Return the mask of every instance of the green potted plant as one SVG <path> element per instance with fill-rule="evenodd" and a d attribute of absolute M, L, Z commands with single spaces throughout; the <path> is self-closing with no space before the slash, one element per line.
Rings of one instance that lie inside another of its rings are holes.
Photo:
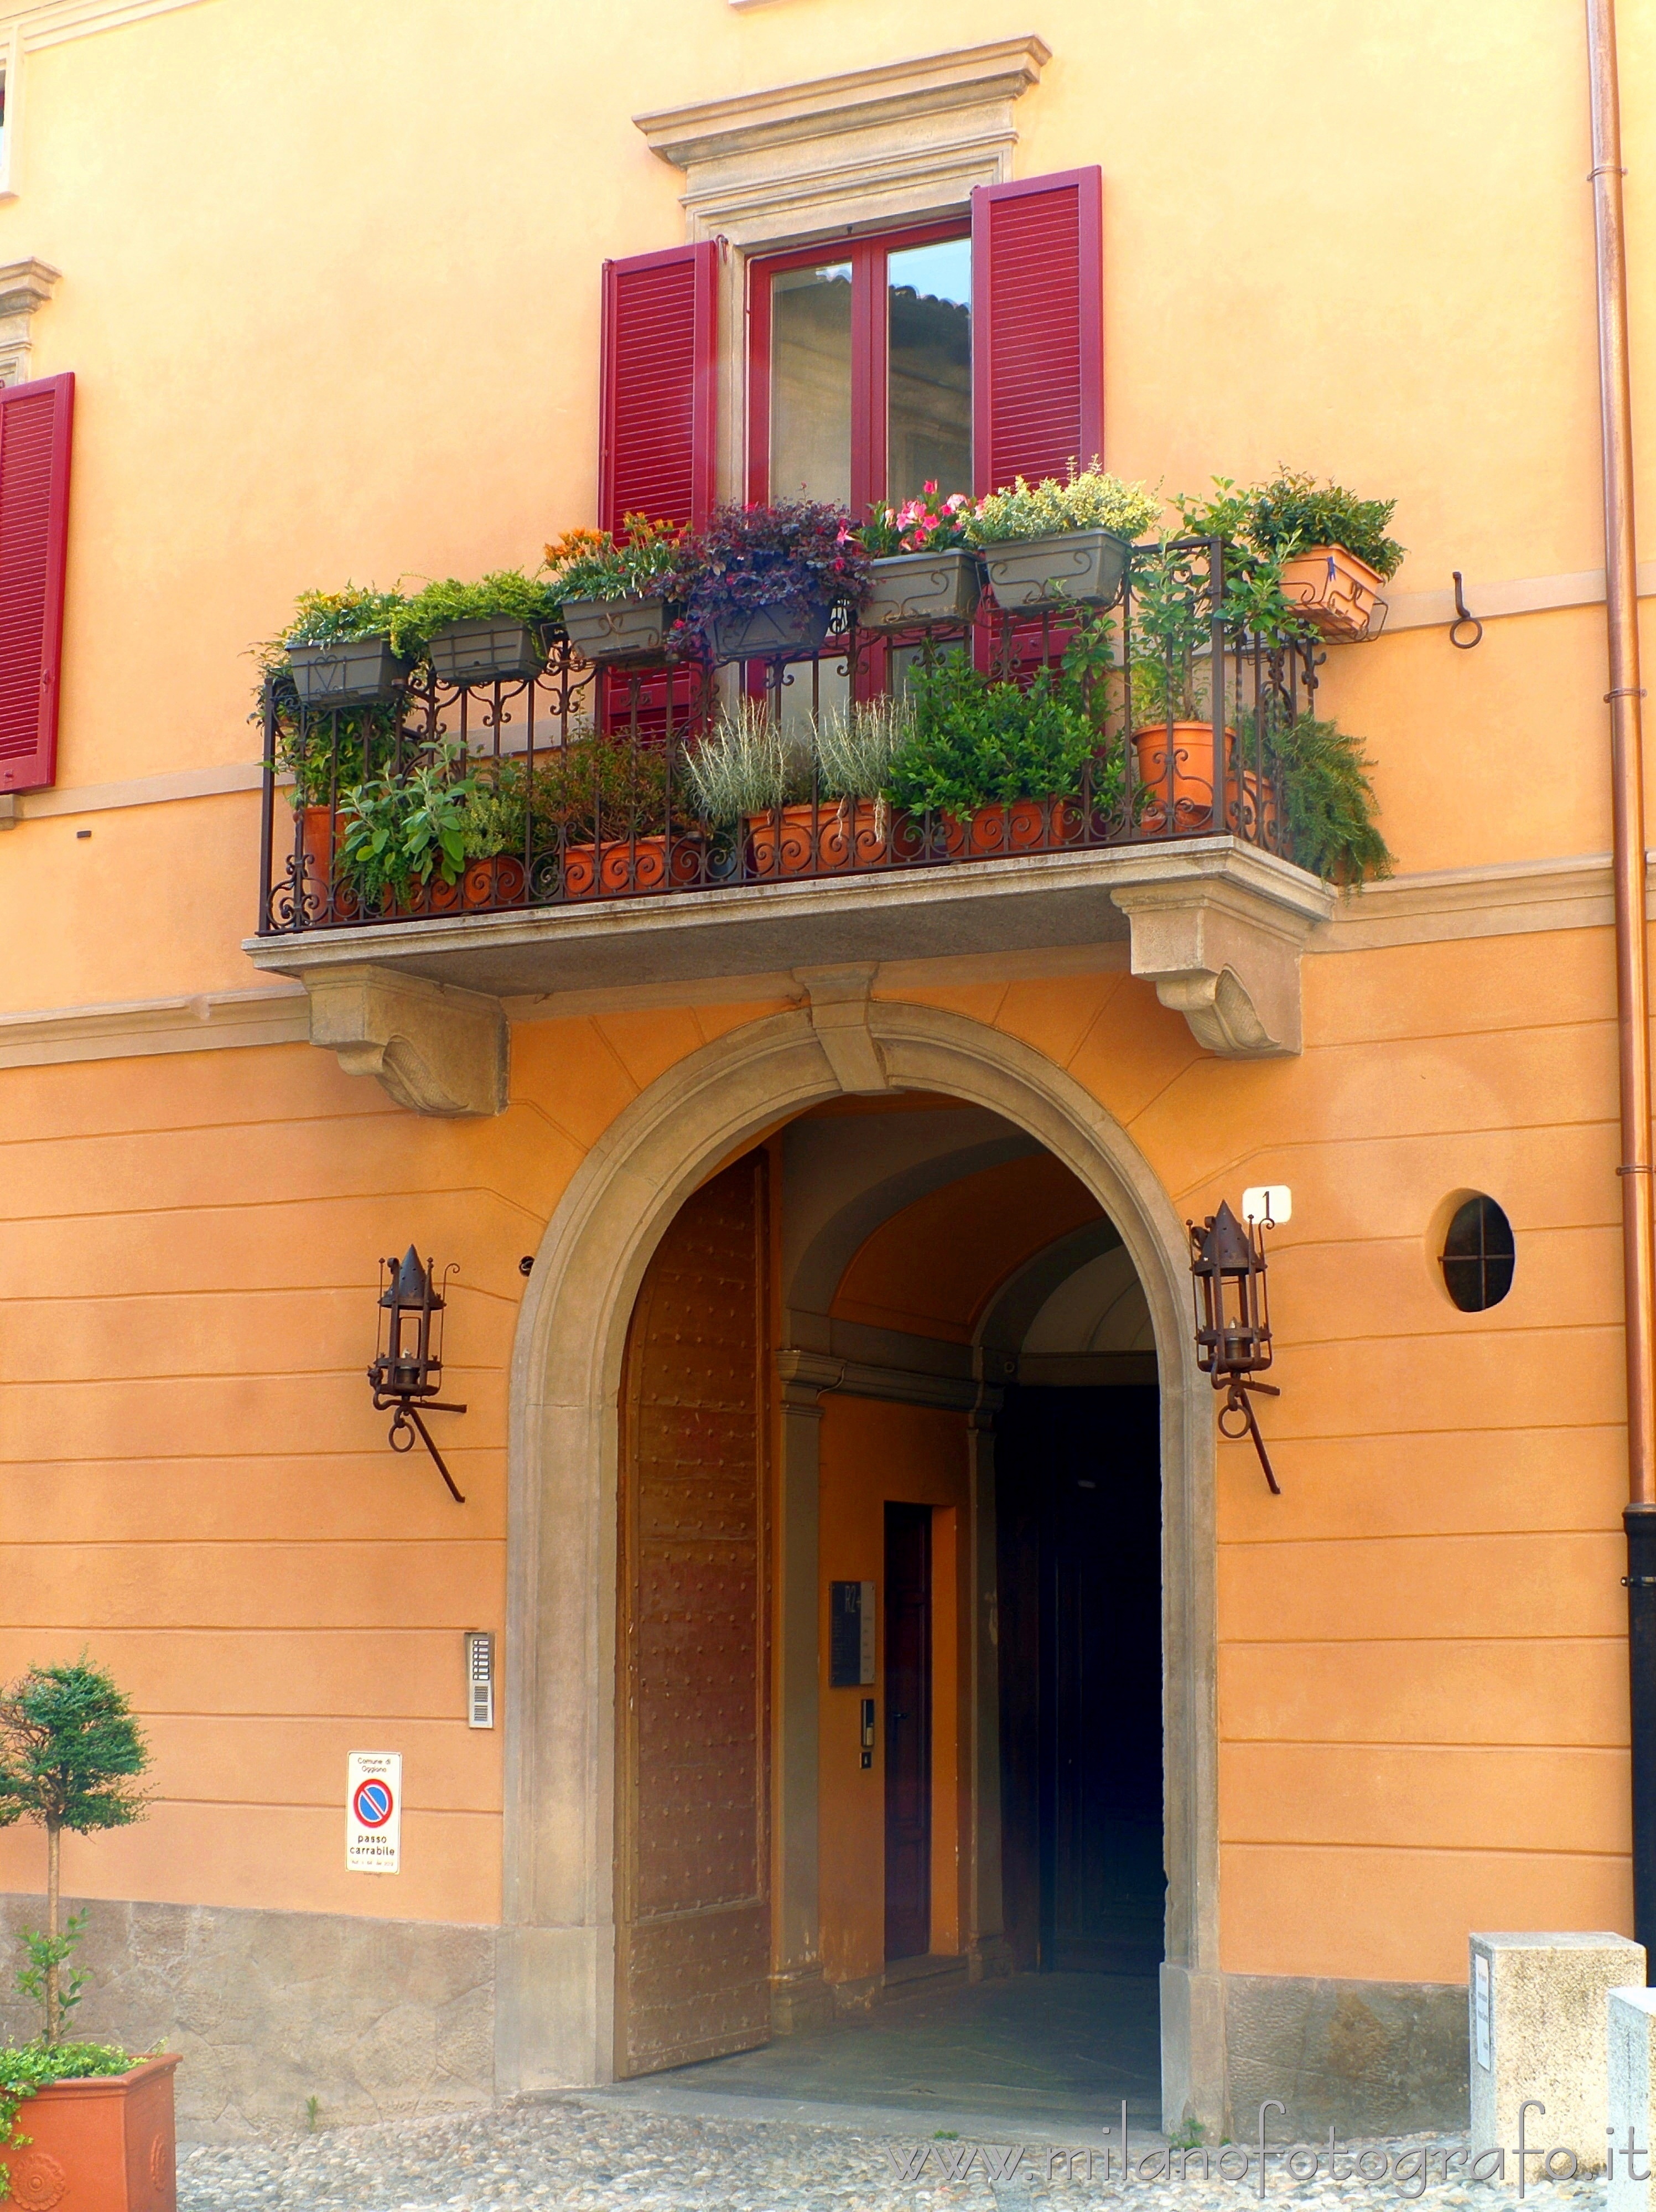
<path fill-rule="evenodd" d="M 578 527 L 545 548 L 550 591 L 561 605 L 562 624 L 570 642 L 589 663 L 622 667 L 657 663 L 671 651 L 675 615 L 669 604 L 669 589 L 678 562 L 681 533 L 670 526 L 632 513 L 624 517 L 624 535 L 619 540 L 608 532 Z"/>
<path fill-rule="evenodd" d="M 391 642 L 392 623 L 406 604 L 401 593 L 349 586 L 334 592 L 310 590 L 301 592 L 282 641 L 282 652 L 300 705 L 311 711 L 391 698 L 407 679 L 409 663 L 396 653 Z"/>
<path fill-rule="evenodd" d="M 440 746 L 428 750 L 400 772 L 380 772 L 344 793 L 340 811 L 343 833 L 336 863 L 340 884 L 363 911 L 407 915 L 453 910 L 460 902 L 460 883 L 465 870 L 469 803 L 477 787 L 455 748 Z"/>
<path fill-rule="evenodd" d="M 816 739 L 817 770 L 822 792 L 837 802 L 834 812 L 820 824 L 817 837 L 818 867 L 836 870 L 919 856 L 920 843 L 907 817 L 895 816 L 887 792 L 894 765 L 914 734 L 915 714 L 910 699 L 879 696 L 829 714 L 818 726 Z"/>
<path fill-rule="evenodd" d="M 1060 670 L 1042 669 L 1028 685 L 990 680 L 965 653 L 945 654 L 910 677 L 914 710 L 913 735 L 892 761 L 886 787 L 889 799 L 910 812 L 940 817 L 944 850 L 951 856 L 1004 854 L 1071 843 L 1121 805 L 1120 756 L 1107 750 L 1097 674 L 1107 642 L 1088 628 L 1070 640 Z"/>
<path fill-rule="evenodd" d="M 670 595 L 682 603 L 685 637 L 704 648 L 716 665 L 771 657 L 806 657 L 821 650 L 837 605 L 858 609 L 867 591 L 868 556 L 851 532 L 849 514 L 841 507 L 803 501 L 718 507 L 706 529 L 683 541 Z"/>
<path fill-rule="evenodd" d="M 695 811 L 712 831 L 743 838 L 755 875 L 810 872 L 815 853 L 816 772 L 813 748 L 809 736 L 776 719 L 767 699 L 741 698 L 733 711 L 724 711 L 685 757 L 685 774 Z"/>
<path fill-rule="evenodd" d="M 397 609 L 391 619 L 390 640 L 394 653 L 407 660 L 426 659 L 436 681 L 457 686 L 531 680 L 544 671 L 551 637 L 560 623 L 559 599 L 551 584 L 514 571 L 501 571 L 470 584 L 450 579 L 430 582 Z"/>
<path fill-rule="evenodd" d="M 1137 776 L 1143 795 L 1138 819 L 1140 828 L 1154 834 L 1197 833 L 1211 824 L 1216 779 L 1213 714 L 1215 672 L 1211 595 L 1207 547 L 1166 540 L 1157 552 L 1136 562 L 1132 579 L 1130 715 Z M 1222 712 L 1224 677 L 1222 659 L 1217 672 Z M 1224 741 L 1233 742 L 1234 732 L 1227 723 Z"/>
<path fill-rule="evenodd" d="M 531 895 L 539 900 L 611 896 L 680 887 L 700 879 L 703 866 L 703 839 L 671 801 L 670 756 L 665 747 L 589 731 L 537 758 L 529 798 L 534 856 L 531 874 Z"/>
<path fill-rule="evenodd" d="M 1161 510 L 1158 500 L 1138 484 L 1126 484 L 1095 464 L 1083 471 L 1071 462 L 1067 480 L 1045 479 L 1032 488 L 1020 476 L 1010 489 L 991 493 L 980 501 L 967 526 L 969 541 L 980 549 L 996 602 L 1007 611 L 1038 612 L 1074 605 L 1101 608 L 1115 603 L 1127 571 L 1132 542 L 1154 525 Z"/>
<path fill-rule="evenodd" d="M 974 507 L 963 492 L 943 497 L 935 481 L 927 481 L 919 497 L 898 507 L 882 505 L 854 534 L 870 557 L 868 592 L 858 615 L 859 627 L 879 632 L 968 624 L 975 614 L 982 587 L 981 571 L 967 535 Z"/>
<path fill-rule="evenodd" d="M 1285 820 L 1280 843 L 1298 865 L 1331 881 L 1350 887 L 1391 874 L 1394 862 L 1378 823 L 1374 798 L 1368 771 L 1372 766 L 1360 740 L 1339 730 L 1335 722 L 1305 711 L 1293 718 L 1269 717 L 1264 726 L 1262 750 L 1268 774 L 1280 781 Z M 1254 751 L 1253 714 L 1240 718 L 1243 754 Z"/>
<path fill-rule="evenodd" d="M 64 2028 L 81 1997 L 85 1975 L 68 1969 L 86 1924 L 84 1912 L 60 1920 L 62 1832 L 88 1833 L 130 1824 L 143 1816 L 147 1801 L 136 1782 L 148 1765 L 148 1750 L 126 1698 L 109 1676 L 82 1660 L 31 1669 L 0 1698 L 0 1826 L 30 1818 L 45 1828 L 47 1842 L 46 1929 L 24 1935 L 30 1963 L 17 1978 L 20 1990 L 41 2006 L 41 2035 L 28 2045 L 0 2051 L 0 2161 L 7 2193 L 21 2206 L 50 2207 L 61 2202 L 116 2212 L 171 2212 L 176 2201 L 173 2078 L 179 2054 L 135 2058 L 118 2045 L 66 2041 Z"/>
<path fill-rule="evenodd" d="M 1232 544 L 1278 562 L 1282 592 L 1307 629 L 1330 640 L 1355 642 L 1374 634 L 1381 587 L 1400 567 L 1405 550 L 1387 534 L 1396 501 L 1366 500 L 1332 482 L 1320 485 L 1310 474 L 1282 469 L 1272 483 L 1239 492 L 1228 480 L 1216 479 L 1217 498 L 1203 503 L 1180 502 L 1187 526 L 1221 533 Z"/>

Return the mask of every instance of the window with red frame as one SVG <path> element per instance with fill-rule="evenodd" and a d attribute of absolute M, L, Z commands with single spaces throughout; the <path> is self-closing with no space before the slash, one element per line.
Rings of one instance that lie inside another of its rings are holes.
<path fill-rule="evenodd" d="M 757 261 L 750 270 L 749 497 L 756 500 L 808 497 L 844 504 L 861 520 L 883 500 L 900 505 L 934 481 L 943 494 L 972 489 L 972 241 L 969 228 L 957 225 L 913 230 Z"/>

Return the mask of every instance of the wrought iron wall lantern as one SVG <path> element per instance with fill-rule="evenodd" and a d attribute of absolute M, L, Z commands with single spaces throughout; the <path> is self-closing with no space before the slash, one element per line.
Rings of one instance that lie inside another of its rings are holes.
<path fill-rule="evenodd" d="M 1227 1396 L 1218 1419 L 1222 1434 L 1234 1440 L 1251 1436 L 1272 1495 L 1281 1495 L 1251 1401 L 1251 1393 L 1280 1395 L 1278 1388 L 1256 1379 L 1273 1361 L 1263 1234 L 1288 1218 L 1287 1191 L 1274 1188 L 1245 1194 L 1243 1222 L 1224 1204 L 1199 1227 L 1189 1222 L 1198 1366 Z M 1225 1425 L 1228 1416 L 1240 1417 L 1240 1425 L 1232 1430 Z"/>
<path fill-rule="evenodd" d="M 440 1402 L 443 1320 L 446 1303 L 437 1289 L 434 1262 L 422 1264 L 412 1244 L 400 1263 L 394 1256 L 381 1261 L 380 1317 L 377 1355 L 368 1374 L 375 1411 L 395 1410 L 388 1437 L 392 1449 L 404 1453 L 413 1449 L 416 1438 L 422 1441 L 456 1502 L 465 1503 L 423 1421 L 422 1412 L 465 1413 L 465 1405 Z M 443 1284 L 458 1268 L 452 1263 L 443 1273 Z"/>

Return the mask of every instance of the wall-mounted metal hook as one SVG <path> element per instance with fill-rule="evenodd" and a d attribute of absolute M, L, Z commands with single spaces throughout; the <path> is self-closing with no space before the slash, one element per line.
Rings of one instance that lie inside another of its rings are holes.
<path fill-rule="evenodd" d="M 1462 571 L 1453 572 L 1457 618 L 1451 627 L 1449 635 L 1450 643 L 1459 650 L 1472 650 L 1481 641 L 1484 625 L 1467 610 L 1464 597 Z M 1462 639 L 1457 633 L 1464 627 L 1470 627 L 1473 634 L 1468 638 Z"/>

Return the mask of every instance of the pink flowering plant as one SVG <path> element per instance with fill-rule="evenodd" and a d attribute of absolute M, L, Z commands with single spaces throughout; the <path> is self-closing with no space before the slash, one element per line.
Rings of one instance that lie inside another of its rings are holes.
<path fill-rule="evenodd" d="M 662 595 L 682 605 L 684 615 L 676 628 L 690 640 L 705 640 L 713 623 L 737 620 L 770 609 L 792 613 L 834 603 L 858 606 L 869 591 L 868 555 L 852 531 L 848 510 L 835 505 L 802 500 L 770 504 L 727 505 L 716 508 L 704 529 L 682 540 L 673 571 Z"/>
<path fill-rule="evenodd" d="M 905 554 L 925 554 L 965 548 L 968 542 L 967 530 L 976 507 L 968 495 L 958 492 L 943 498 L 937 480 L 927 480 L 919 496 L 895 507 L 887 503 L 876 507 L 870 520 L 854 533 L 870 557 L 889 557 Z"/>

